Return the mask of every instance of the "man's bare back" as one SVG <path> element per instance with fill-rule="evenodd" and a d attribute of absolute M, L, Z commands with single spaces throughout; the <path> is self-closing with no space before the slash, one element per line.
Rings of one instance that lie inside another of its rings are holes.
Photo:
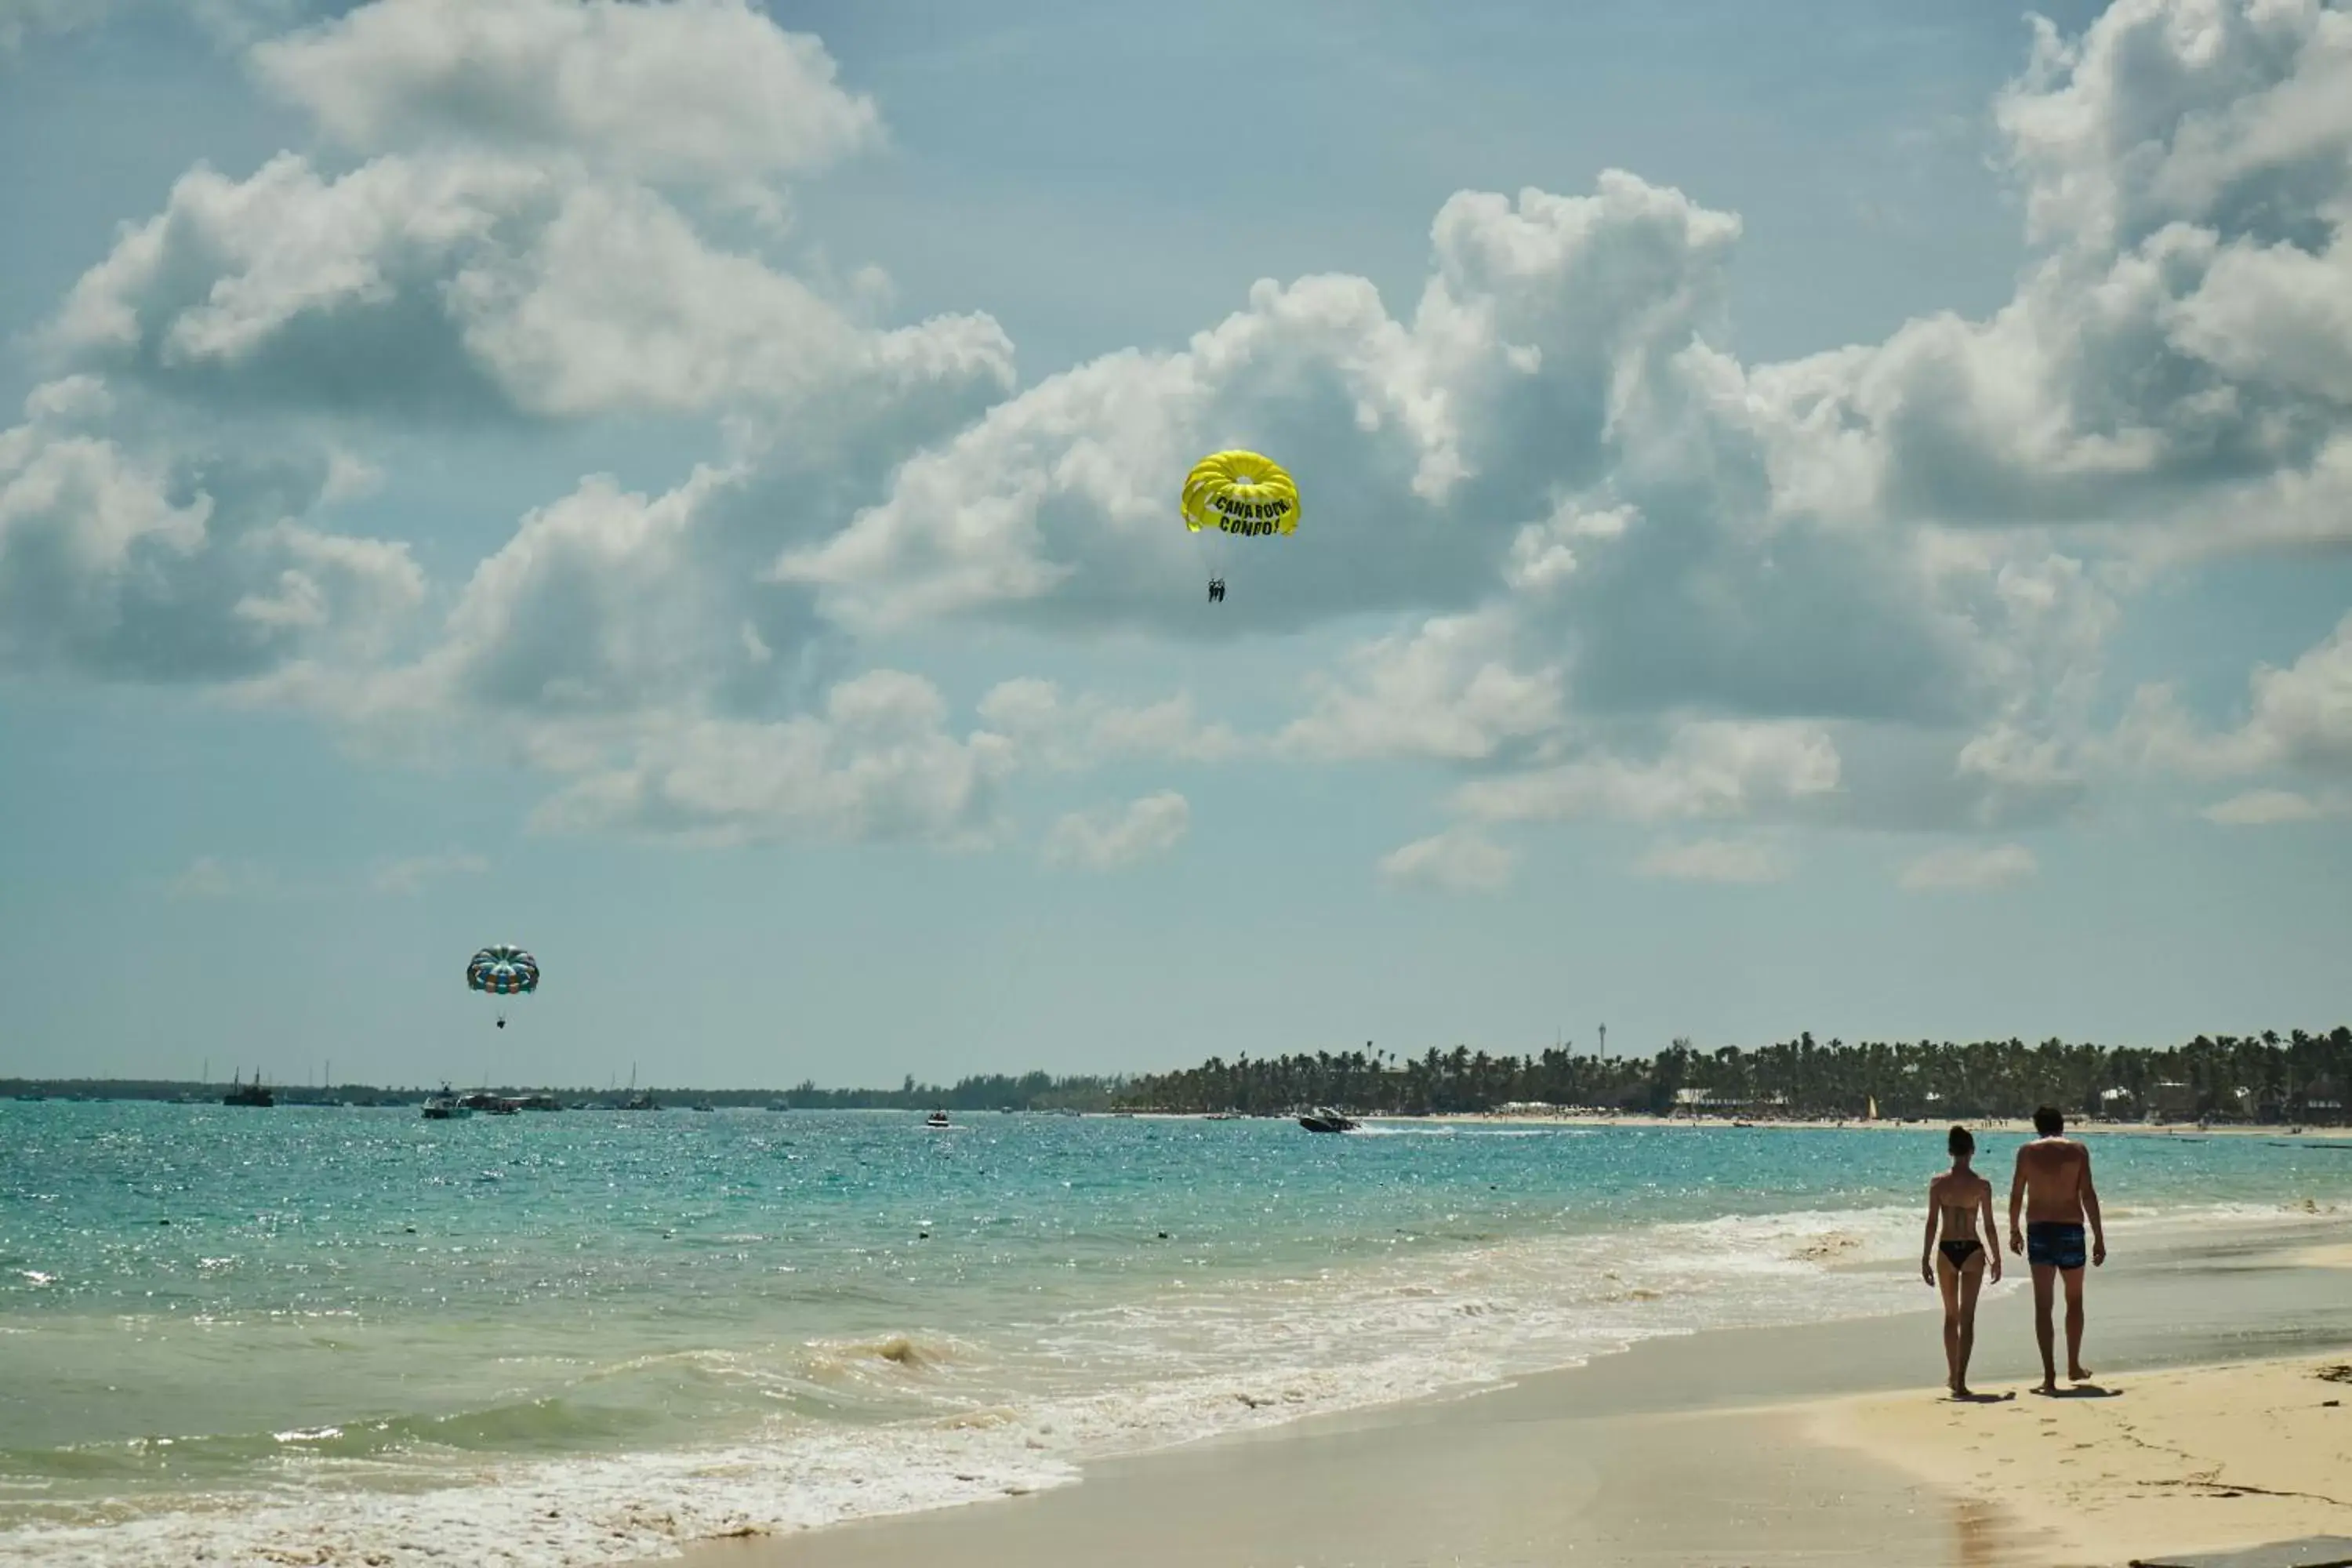
<path fill-rule="evenodd" d="M 2016 1173 L 2025 1189 L 2024 1216 L 2027 1223 L 2082 1224 L 2084 1218 L 2084 1192 L 2089 1175 L 2089 1152 L 2082 1144 L 2062 1137 L 2038 1139 L 2017 1149 Z"/>

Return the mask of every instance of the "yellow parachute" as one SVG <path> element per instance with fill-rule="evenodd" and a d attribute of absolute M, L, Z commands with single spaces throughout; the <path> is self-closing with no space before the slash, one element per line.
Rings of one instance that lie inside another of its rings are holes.
<path fill-rule="evenodd" d="M 1197 534 L 1206 530 L 1247 536 L 1294 533 L 1301 507 L 1297 489 L 1290 475 L 1271 459 L 1249 450 L 1226 450 L 1208 456 L 1196 464 L 1186 478 L 1181 499 L 1181 511 L 1187 530 Z"/>

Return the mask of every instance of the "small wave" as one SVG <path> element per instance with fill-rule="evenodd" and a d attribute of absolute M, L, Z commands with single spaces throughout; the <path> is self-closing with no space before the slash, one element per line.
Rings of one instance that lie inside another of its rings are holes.
<path fill-rule="evenodd" d="M 959 1360 L 961 1351 L 953 1342 L 901 1333 L 868 1339 L 814 1341 L 803 1347 L 808 1375 L 823 1380 L 830 1376 L 863 1374 L 880 1365 L 909 1373 L 928 1373 Z"/>

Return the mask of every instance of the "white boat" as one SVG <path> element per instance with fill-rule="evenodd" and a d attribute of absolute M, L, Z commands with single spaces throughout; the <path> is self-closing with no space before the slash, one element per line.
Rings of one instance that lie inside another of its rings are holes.
<path fill-rule="evenodd" d="M 926 1118 L 924 1124 L 928 1129 L 940 1130 L 949 1129 L 952 1125 L 944 1110 L 935 1110 Z"/>
<path fill-rule="evenodd" d="M 429 1120 L 451 1120 L 469 1118 L 474 1113 L 472 1106 L 453 1093 L 445 1083 L 442 1092 L 426 1100 L 423 1107 L 423 1118 Z"/>

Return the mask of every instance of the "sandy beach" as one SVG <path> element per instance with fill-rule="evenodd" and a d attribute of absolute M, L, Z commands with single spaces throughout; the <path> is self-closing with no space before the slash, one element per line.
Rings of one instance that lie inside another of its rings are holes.
<path fill-rule="evenodd" d="M 1507 1110 L 1434 1114 L 1424 1117 L 1379 1117 L 1377 1121 L 1432 1123 L 1558 1125 L 1639 1128 L 1727 1128 L 1811 1131 L 1940 1131 L 1947 1121 L 1819 1117 L 1737 1116 L 1721 1112 L 1663 1115 L 1555 1110 Z M 2136 1122 L 2084 1122 L 2069 1119 L 2068 1136 L 2175 1138 L 2258 1137 L 2284 1142 L 2352 1142 L 2352 1125 L 2291 1126 L 2257 1123 Z M 1959 1118 L 1979 1135 L 2035 1136 L 2030 1117 L 2003 1119 Z"/>
<path fill-rule="evenodd" d="M 2057 1399 L 2020 1397 L 1981 1405 L 1879 1397 L 1835 1403 L 1815 1413 L 1815 1436 L 1883 1459 L 1957 1496 L 2003 1500 L 2058 1562 L 2120 1562 L 2155 1552 L 2219 1549 L 2261 1541 L 2352 1533 L 2352 1363 L 2341 1357 L 2302 1355 L 2227 1365 L 2099 1377 Z"/>
<path fill-rule="evenodd" d="M 2351 1386 L 2319 1375 L 2352 1359 L 2352 1293 L 2344 1287 L 2344 1220 L 2153 1235 L 2118 1251 L 2090 1282 L 2087 1356 L 2099 1393 L 2055 1401 L 2026 1394 L 2036 1370 L 2023 1271 L 1984 1301 L 1973 1384 L 2000 1401 L 1963 1406 L 1943 1397 L 1933 1314 L 1674 1337 L 1476 1395 L 1327 1418 L 1091 1466 L 1078 1485 L 1005 1501 L 693 1548 L 689 1568 L 866 1568 L 933 1559 L 979 1568 L 1110 1563 L 1317 1568 L 1582 1563 L 1863 1563 L 2041 1568 L 2125 1563 L 2142 1551 L 2212 1548 L 2313 1533 L 2352 1533 Z"/>

